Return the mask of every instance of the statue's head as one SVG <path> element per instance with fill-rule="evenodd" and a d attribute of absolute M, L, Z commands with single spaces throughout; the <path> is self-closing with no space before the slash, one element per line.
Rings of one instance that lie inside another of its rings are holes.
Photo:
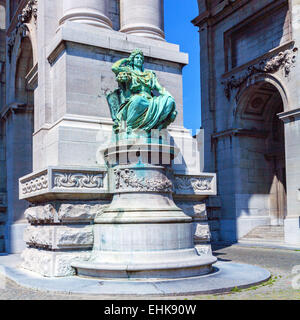
<path fill-rule="evenodd" d="M 135 66 L 137 67 L 143 71 L 144 70 L 143 66 L 144 60 L 144 55 L 141 49 L 135 49 L 131 54 L 129 58 L 130 61 L 130 65 L 133 69 Z"/>

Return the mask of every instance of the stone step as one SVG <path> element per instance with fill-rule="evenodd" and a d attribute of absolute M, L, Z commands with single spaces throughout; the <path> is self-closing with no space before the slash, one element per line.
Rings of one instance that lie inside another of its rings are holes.
<path fill-rule="evenodd" d="M 252 230 L 241 239 L 243 240 L 256 241 L 261 240 L 284 241 L 284 227 L 282 226 L 258 226 Z"/>

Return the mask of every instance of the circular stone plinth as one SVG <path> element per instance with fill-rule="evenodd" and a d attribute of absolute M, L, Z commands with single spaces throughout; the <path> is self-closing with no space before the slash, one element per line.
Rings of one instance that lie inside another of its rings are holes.
<path fill-rule="evenodd" d="M 107 279 L 124 280 L 139 280 L 146 279 L 149 281 L 152 279 L 170 280 L 172 279 L 193 277 L 211 273 L 213 269 L 212 265 L 217 261 L 217 258 L 211 255 L 197 255 L 195 247 L 188 249 L 147 252 L 136 252 L 132 253 L 116 252 L 94 251 L 94 257 L 89 261 L 75 261 L 70 264 L 75 268 L 78 276 L 91 277 L 104 280 Z M 128 260 L 128 255 L 130 258 L 130 263 Z"/>
<path fill-rule="evenodd" d="M 209 294 L 227 292 L 234 288 L 244 288 L 261 283 L 269 279 L 271 275 L 268 271 L 262 268 L 250 265 L 244 264 L 225 262 L 217 262 L 214 266 L 214 272 L 210 274 L 196 277 L 160 280 L 162 279 L 150 280 L 143 279 L 135 280 L 109 280 L 82 278 L 77 276 L 62 278 L 46 278 L 25 270 L 8 267 L 5 268 L 5 275 L 16 282 L 20 285 L 33 289 L 56 292 L 66 293 L 99 295 L 112 296 L 143 296 L 147 295 L 160 296 L 165 296 L 197 294 Z"/>

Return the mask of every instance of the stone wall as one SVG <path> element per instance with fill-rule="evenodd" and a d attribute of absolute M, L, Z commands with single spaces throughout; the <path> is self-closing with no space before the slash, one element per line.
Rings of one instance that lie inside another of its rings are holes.
<path fill-rule="evenodd" d="M 112 123 L 109 108 L 106 101 L 106 94 L 118 87 L 111 69 L 112 64 L 119 59 L 128 56 L 130 51 L 138 47 L 142 49 L 145 55 L 145 68 L 155 71 L 160 83 L 174 96 L 177 105 L 178 115 L 174 127 L 182 128 L 183 119 L 182 78 L 182 67 L 187 61 L 187 56 L 179 51 L 179 46 L 159 41 L 159 47 L 156 40 L 148 39 L 146 43 L 140 41 L 141 37 L 127 35 L 110 31 L 104 32 L 88 25 L 81 25 L 77 23 L 67 22 L 62 26 L 49 46 L 47 54 L 49 73 L 54 80 L 51 86 L 51 90 L 47 90 L 47 105 L 52 108 L 50 112 L 52 121 L 51 125 L 43 124 L 43 119 L 37 119 L 41 114 L 35 114 L 36 131 L 33 138 L 33 171 L 39 170 L 49 166 L 65 165 L 97 167 L 96 150 L 104 143 L 109 140 Z M 42 89 L 38 87 L 38 92 Z"/>
<path fill-rule="evenodd" d="M 6 219 L 6 167 L 5 144 L 5 131 L 4 122 L 1 118 L 1 111 L 5 104 L 5 74 L 5 59 L 6 51 L 5 53 L 6 43 L 6 38 L 5 31 L 6 27 L 5 23 L 6 19 L 5 14 L 6 14 L 5 7 L 5 1 L 1 0 L 0 3 L 0 252 L 3 252 L 5 249 L 4 232 L 5 234 L 4 226 Z"/>
<path fill-rule="evenodd" d="M 23 260 L 22 267 L 48 277 L 58 277 L 74 275 L 75 271 L 70 265 L 74 259 L 86 260 L 90 258 L 91 250 L 93 246 L 93 222 L 96 214 L 100 214 L 103 209 L 107 204 L 103 202 L 82 203 L 78 202 L 72 203 L 53 202 L 45 205 L 39 205 L 28 208 L 25 212 L 25 217 L 30 225 L 25 229 L 24 236 L 24 240 L 28 247 L 23 251 L 22 256 Z"/>
<path fill-rule="evenodd" d="M 282 119 L 286 119 L 284 113 L 299 107 L 299 95 L 295 86 L 298 81 L 300 64 L 298 54 L 299 45 L 298 18 L 299 1 L 271 0 L 254 1 L 249 0 L 231 1 L 213 1 L 207 7 L 207 2 L 199 0 L 199 16 L 194 19 L 194 24 L 199 26 L 201 54 L 202 125 L 204 129 L 205 162 L 204 171 L 218 173 L 218 189 L 222 205 L 219 238 L 225 241 L 236 241 L 256 226 L 272 223 L 275 210 L 275 180 L 285 179 L 276 174 L 269 156 L 280 153 L 284 158 L 284 146 L 290 145 L 289 137 L 294 127 L 286 120 L 285 129 L 285 141 L 279 145 L 270 141 L 275 132 L 280 132 L 271 123 L 272 111 L 274 115 L 284 111 Z M 277 163 L 287 173 L 287 216 L 299 210 L 299 204 L 296 196 L 298 188 L 293 180 L 300 168 L 295 166 L 296 158 L 292 147 L 290 156 L 286 147 L 286 159 L 293 158 L 295 162 L 286 162 L 286 171 L 283 163 Z"/>
<path fill-rule="evenodd" d="M 291 39 L 290 26 L 290 21 L 287 15 L 287 6 L 282 6 L 272 11 L 267 15 L 258 16 L 254 21 L 243 26 L 243 23 L 239 24 L 238 29 L 228 33 L 231 35 L 225 35 L 225 39 L 230 36 L 231 48 L 227 49 L 232 51 L 231 56 L 231 63 L 229 63 L 228 68 L 231 69 L 244 64 L 264 54 L 275 47 L 285 43 Z"/>

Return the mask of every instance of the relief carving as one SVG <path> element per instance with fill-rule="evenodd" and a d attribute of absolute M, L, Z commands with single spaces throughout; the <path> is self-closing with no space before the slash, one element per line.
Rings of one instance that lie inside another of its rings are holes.
<path fill-rule="evenodd" d="M 152 192 L 150 191 L 161 192 L 172 192 L 172 182 L 168 178 L 161 176 L 150 178 L 140 178 L 136 176 L 134 170 L 126 169 L 114 169 L 115 182 L 116 182 L 115 186 L 116 190 L 128 189 L 132 190 L 141 191 L 147 191 Z"/>
<path fill-rule="evenodd" d="M 45 174 L 38 177 L 34 178 L 33 179 L 23 183 L 22 184 L 21 189 L 22 187 L 22 193 L 25 194 L 31 193 L 37 191 L 48 188 L 48 176 L 49 175 Z"/>
<path fill-rule="evenodd" d="M 212 178 L 206 177 L 175 177 L 175 185 L 177 190 L 180 191 L 191 191 L 195 193 L 197 193 L 203 191 L 207 191 L 212 190 Z"/>
<path fill-rule="evenodd" d="M 38 6 L 37 8 L 38 0 L 29 0 L 27 4 L 22 11 L 22 12 L 18 17 L 18 21 L 15 28 L 11 33 L 9 38 L 8 39 L 8 53 L 9 59 L 11 62 L 11 57 L 16 38 L 18 33 L 20 32 L 21 38 L 22 38 L 26 37 L 28 32 L 28 28 L 26 25 L 33 17 L 34 24 L 36 24 L 37 20 L 37 14 Z"/>
<path fill-rule="evenodd" d="M 294 65 L 296 60 L 296 56 L 298 49 L 294 47 L 294 49 L 287 50 L 277 53 L 279 54 L 272 58 L 267 58 L 262 60 L 256 64 L 250 65 L 247 69 L 242 75 L 238 77 L 232 76 L 231 78 L 224 81 L 222 83 L 224 86 L 224 91 L 227 98 L 230 99 L 232 89 L 236 89 L 240 87 L 248 78 L 257 73 L 273 73 L 277 71 L 282 68 L 286 77 L 290 74 L 291 69 Z"/>
<path fill-rule="evenodd" d="M 103 188 L 103 174 L 94 174 L 72 173 L 57 173 L 57 172 L 53 174 L 54 180 L 54 187 L 61 188 Z"/>

